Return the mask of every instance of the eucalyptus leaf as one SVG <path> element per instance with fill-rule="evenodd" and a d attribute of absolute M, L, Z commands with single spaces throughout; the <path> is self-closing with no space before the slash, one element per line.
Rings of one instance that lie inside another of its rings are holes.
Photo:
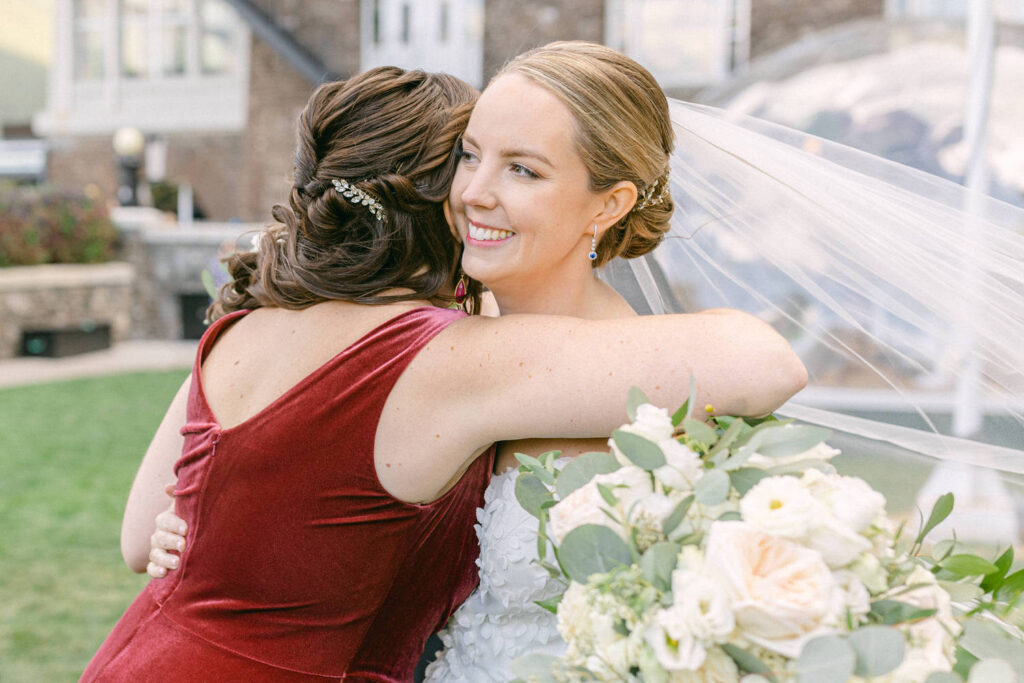
<path fill-rule="evenodd" d="M 989 658 L 991 659 L 983 659 L 978 662 L 971 668 L 968 683 L 1017 683 L 1018 678 L 1012 666 L 1007 662 L 1001 659 Z"/>
<path fill-rule="evenodd" d="M 866 677 L 880 676 L 896 669 L 903 661 L 905 649 L 905 637 L 900 631 L 890 626 L 866 626 L 850 633 L 847 640 L 856 653 L 856 663 L 855 672 L 857 676 Z"/>
<path fill-rule="evenodd" d="M 706 472 L 697 482 L 694 488 L 694 494 L 697 501 L 706 505 L 718 505 L 726 500 L 731 486 L 729 475 L 721 470 L 712 470 Z"/>
<path fill-rule="evenodd" d="M 692 494 L 685 497 L 665 520 L 662 527 L 663 532 L 667 535 L 671 534 L 679 525 L 682 521 L 694 500 L 694 496 Z"/>
<path fill-rule="evenodd" d="M 694 375 L 691 373 L 689 379 L 689 394 L 687 400 L 675 412 L 672 417 L 672 423 L 674 427 L 679 426 L 685 418 L 689 417 L 690 412 L 696 401 L 696 384 Z"/>
<path fill-rule="evenodd" d="M 556 488 L 559 498 L 564 499 L 574 491 L 591 481 L 595 475 L 609 473 L 618 470 L 620 465 L 616 458 L 609 453 L 595 452 L 582 454 L 565 465 L 557 477 Z"/>
<path fill-rule="evenodd" d="M 957 545 L 957 541 L 954 539 L 945 539 L 935 544 L 932 553 L 933 558 L 937 561 L 940 561 L 951 555 Z"/>
<path fill-rule="evenodd" d="M 742 521 L 742 515 L 737 511 L 733 510 L 729 510 L 721 514 L 717 519 L 717 521 Z"/>
<path fill-rule="evenodd" d="M 557 614 L 557 608 L 564 597 L 564 593 L 549 599 L 535 601 L 536 604 L 546 610 L 553 614 Z"/>
<path fill-rule="evenodd" d="M 963 683 L 963 678 L 958 674 L 954 672 L 936 672 L 931 674 L 926 678 L 924 683 Z"/>
<path fill-rule="evenodd" d="M 968 602 L 979 598 L 986 592 L 980 587 L 972 583 L 958 582 L 939 580 L 939 585 L 949 594 L 951 599 L 956 602 Z"/>
<path fill-rule="evenodd" d="M 759 423 L 753 427 L 754 420 L 748 421 L 751 426 L 749 430 L 743 430 L 741 434 L 737 439 L 735 446 L 742 446 L 749 445 L 756 440 L 760 443 L 760 439 L 759 435 L 767 430 L 774 429 L 778 427 L 794 423 L 793 419 L 779 420 L 778 419 Z"/>
<path fill-rule="evenodd" d="M 1010 636 L 993 623 L 975 618 L 968 618 L 963 621 L 964 632 L 958 642 L 959 646 L 972 656 L 980 660 L 991 659 L 1001 659 L 1009 663 L 1020 676 L 1024 678 L 1024 644 Z"/>
<path fill-rule="evenodd" d="M 558 658 L 551 655 L 534 653 L 513 660 L 510 665 L 513 674 L 524 680 L 539 683 L 555 683 L 555 679 L 552 673 L 552 669 L 558 663 Z"/>
<path fill-rule="evenodd" d="M 607 485 L 598 483 L 597 486 L 599 492 L 605 502 L 609 505 L 614 507 L 618 503 L 618 499 Z"/>
<path fill-rule="evenodd" d="M 752 487 L 762 479 L 770 475 L 765 471 L 759 468 L 740 468 L 729 472 L 729 476 L 732 487 L 736 489 L 741 495 L 745 495 Z"/>
<path fill-rule="evenodd" d="M 671 542 L 659 542 L 647 549 L 640 558 L 640 568 L 645 579 L 661 591 L 668 591 L 671 587 L 671 577 L 676 565 L 681 546 Z"/>
<path fill-rule="evenodd" d="M 633 386 L 629 389 L 627 401 L 627 414 L 630 420 L 635 422 L 637 409 L 641 405 L 650 402 L 644 392 L 637 387 Z"/>
<path fill-rule="evenodd" d="M 807 425 L 790 425 L 773 426 L 761 432 L 760 444 L 757 449 L 758 454 L 768 457 L 785 457 L 801 454 L 822 443 L 832 435 L 831 430 L 825 428 Z"/>
<path fill-rule="evenodd" d="M 545 469 L 539 459 L 524 453 L 517 452 L 513 455 L 522 465 L 530 469 L 531 471 L 535 471 L 539 469 Z"/>
<path fill-rule="evenodd" d="M 943 569 L 954 574 L 962 576 L 973 576 L 990 574 L 998 571 L 998 568 L 992 563 L 976 555 L 970 554 L 954 554 L 938 565 Z"/>
<path fill-rule="evenodd" d="M 590 524 L 577 527 L 568 533 L 559 547 L 558 555 L 561 564 L 570 578 L 578 583 L 585 584 L 590 575 L 597 573 L 605 573 L 617 566 L 632 564 L 632 555 L 628 546 L 622 538 L 608 527 Z"/>
<path fill-rule="evenodd" d="M 938 498 L 933 506 L 929 516 L 915 540 L 915 544 L 920 544 L 931 530 L 947 518 L 952 511 L 954 504 L 954 497 L 952 493 L 946 493 Z"/>
<path fill-rule="evenodd" d="M 854 671 L 856 658 L 853 648 L 844 640 L 835 636 L 822 636 L 811 640 L 805 644 L 799 656 L 793 664 L 798 683 L 846 683 Z"/>
<path fill-rule="evenodd" d="M 879 620 L 883 625 L 893 625 L 917 620 L 929 617 L 936 613 L 936 609 L 923 609 L 911 604 L 891 599 L 883 599 L 871 603 L 870 615 Z"/>
<path fill-rule="evenodd" d="M 739 647 L 729 643 L 720 644 L 721 649 L 734 661 L 741 672 L 762 675 L 774 682 L 776 680 L 768 666 L 754 655 Z"/>
<path fill-rule="evenodd" d="M 683 420 L 683 427 L 688 437 L 693 440 L 706 445 L 713 445 L 718 439 L 718 435 L 715 430 L 703 422 L 693 419 L 688 418 Z"/>
<path fill-rule="evenodd" d="M 552 494 L 536 474 L 530 472 L 518 474 L 515 485 L 515 496 L 521 507 L 535 517 L 539 518 L 541 514 L 541 505 L 545 502 L 552 499 Z"/>
<path fill-rule="evenodd" d="M 631 462 L 644 469 L 650 471 L 665 465 L 665 457 L 658 445 L 643 437 L 621 430 L 615 430 L 612 435 L 616 445 Z"/>

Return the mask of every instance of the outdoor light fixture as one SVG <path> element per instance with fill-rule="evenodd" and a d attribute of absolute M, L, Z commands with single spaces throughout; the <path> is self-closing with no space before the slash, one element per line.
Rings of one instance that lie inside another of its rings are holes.
<path fill-rule="evenodd" d="M 117 195 L 119 203 L 123 206 L 138 206 L 138 181 L 143 152 L 145 148 L 145 139 L 143 133 L 135 127 L 126 126 L 118 129 L 113 136 L 113 148 L 117 157 L 120 177 Z"/>

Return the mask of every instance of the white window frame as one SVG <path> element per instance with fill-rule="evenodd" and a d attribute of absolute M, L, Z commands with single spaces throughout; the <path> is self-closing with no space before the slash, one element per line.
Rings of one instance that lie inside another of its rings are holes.
<path fill-rule="evenodd" d="M 693 88 L 715 83 L 746 67 L 750 58 L 750 30 L 751 0 L 605 0 L 605 43 L 635 59 L 646 67 L 664 88 Z M 703 57 L 693 53 L 687 54 L 685 36 L 688 31 L 698 37 L 707 37 L 709 50 L 703 54 L 704 69 L 693 69 L 694 59 Z M 669 19 L 669 25 L 658 24 L 658 30 L 665 33 L 655 36 L 648 33 L 645 17 L 656 11 Z M 687 19 L 697 9 L 713 14 L 710 26 L 687 26 Z M 652 54 L 652 43 L 657 46 L 657 54 Z"/>
<path fill-rule="evenodd" d="M 484 0 L 360 0 L 360 69 L 365 70 L 376 66 L 393 65 L 408 69 L 421 69 L 452 74 L 479 88 L 483 83 L 483 24 Z M 443 17 L 447 17 L 448 27 L 442 27 Z"/>
<path fill-rule="evenodd" d="M 199 46 L 199 0 L 189 0 L 185 74 L 164 74 L 159 65 L 161 47 L 159 38 L 149 41 L 147 73 L 141 77 L 124 77 L 121 72 L 119 0 L 106 0 L 104 39 L 104 68 L 102 77 L 94 80 L 75 79 L 74 57 L 74 0 L 54 0 L 55 37 L 46 109 L 35 117 L 33 127 L 40 134 L 47 136 L 107 134 L 122 126 L 134 126 L 147 133 L 169 133 L 195 131 L 241 131 L 247 123 L 248 90 L 251 32 L 241 18 L 237 18 L 232 71 L 221 74 L 202 74 Z M 161 0 L 150 0 L 149 29 L 158 38 L 163 21 L 153 18 Z"/>

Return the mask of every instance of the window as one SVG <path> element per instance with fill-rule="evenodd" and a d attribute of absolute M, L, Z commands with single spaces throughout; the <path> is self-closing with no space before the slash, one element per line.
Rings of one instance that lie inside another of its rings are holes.
<path fill-rule="evenodd" d="M 183 130 L 238 130 L 245 125 L 248 75 L 249 30 L 226 0 L 54 0 L 56 39 L 47 109 L 37 117 L 36 126 L 49 134 L 109 133 L 121 125 L 133 125 L 147 132 L 171 132 Z"/>
<path fill-rule="evenodd" d="M 484 0 L 361 0 L 361 33 L 360 46 L 361 70 L 390 63 L 405 68 L 416 68 L 451 73 L 479 87 L 483 78 L 483 22 Z"/>
<path fill-rule="evenodd" d="M 606 43 L 634 58 L 648 68 L 664 87 L 696 87 L 715 82 L 744 67 L 749 59 L 750 17 L 750 0 L 606 0 Z"/>

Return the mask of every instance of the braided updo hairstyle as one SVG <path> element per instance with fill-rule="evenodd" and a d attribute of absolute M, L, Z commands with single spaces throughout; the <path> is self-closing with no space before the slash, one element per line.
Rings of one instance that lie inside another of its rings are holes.
<path fill-rule="evenodd" d="M 469 84 L 449 75 L 380 66 L 347 80 L 323 84 L 315 90 L 298 120 L 298 136 L 293 181 L 287 205 L 274 205 L 272 214 L 278 224 L 261 233 L 256 251 L 238 252 L 227 259 L 232 281 L 222 287 L 208 314 L 211 320 L 235 310 L 272 306 L 298 310 L 329 299 L 374 304 L 425 299 L 448 304 L 456 282 L 461 248 L 444 218 L 442 204 L 448 194 L 456 166 L 455 143 L 465 126 L 478 94 Z M 334 188 L 334 180 L 342 180 L 378 201 L 384 213 L 381 220 L 364 204 L 351 201 Z M 478 302 L 480 284 L 470 283 L 470 303 Z M 412 291 L 384 294 L 396 288 Z"/>
<path fill-rule="evenodd" d="M 644 67 L 628 57 L 603 45 L 581 41 L 552 42 L 525 53 L 509 61 L 494 78 L 510 73 L 520 74 L 549 90 L 567 106 L 575 121 L 577 148 L 589 173 L 591 190 L 599 193 L 624 180 L 634 184 L 638 192 L 637 203 L 620 221 L 605 231 L 597 245 L 596 267 L 616 257 L 632 258 L 647 254 L 658 245 L 667 231 L 674 207 L 668 186 L 669 156 L 675 144 L 667 100 L 656 80 Z"/>

